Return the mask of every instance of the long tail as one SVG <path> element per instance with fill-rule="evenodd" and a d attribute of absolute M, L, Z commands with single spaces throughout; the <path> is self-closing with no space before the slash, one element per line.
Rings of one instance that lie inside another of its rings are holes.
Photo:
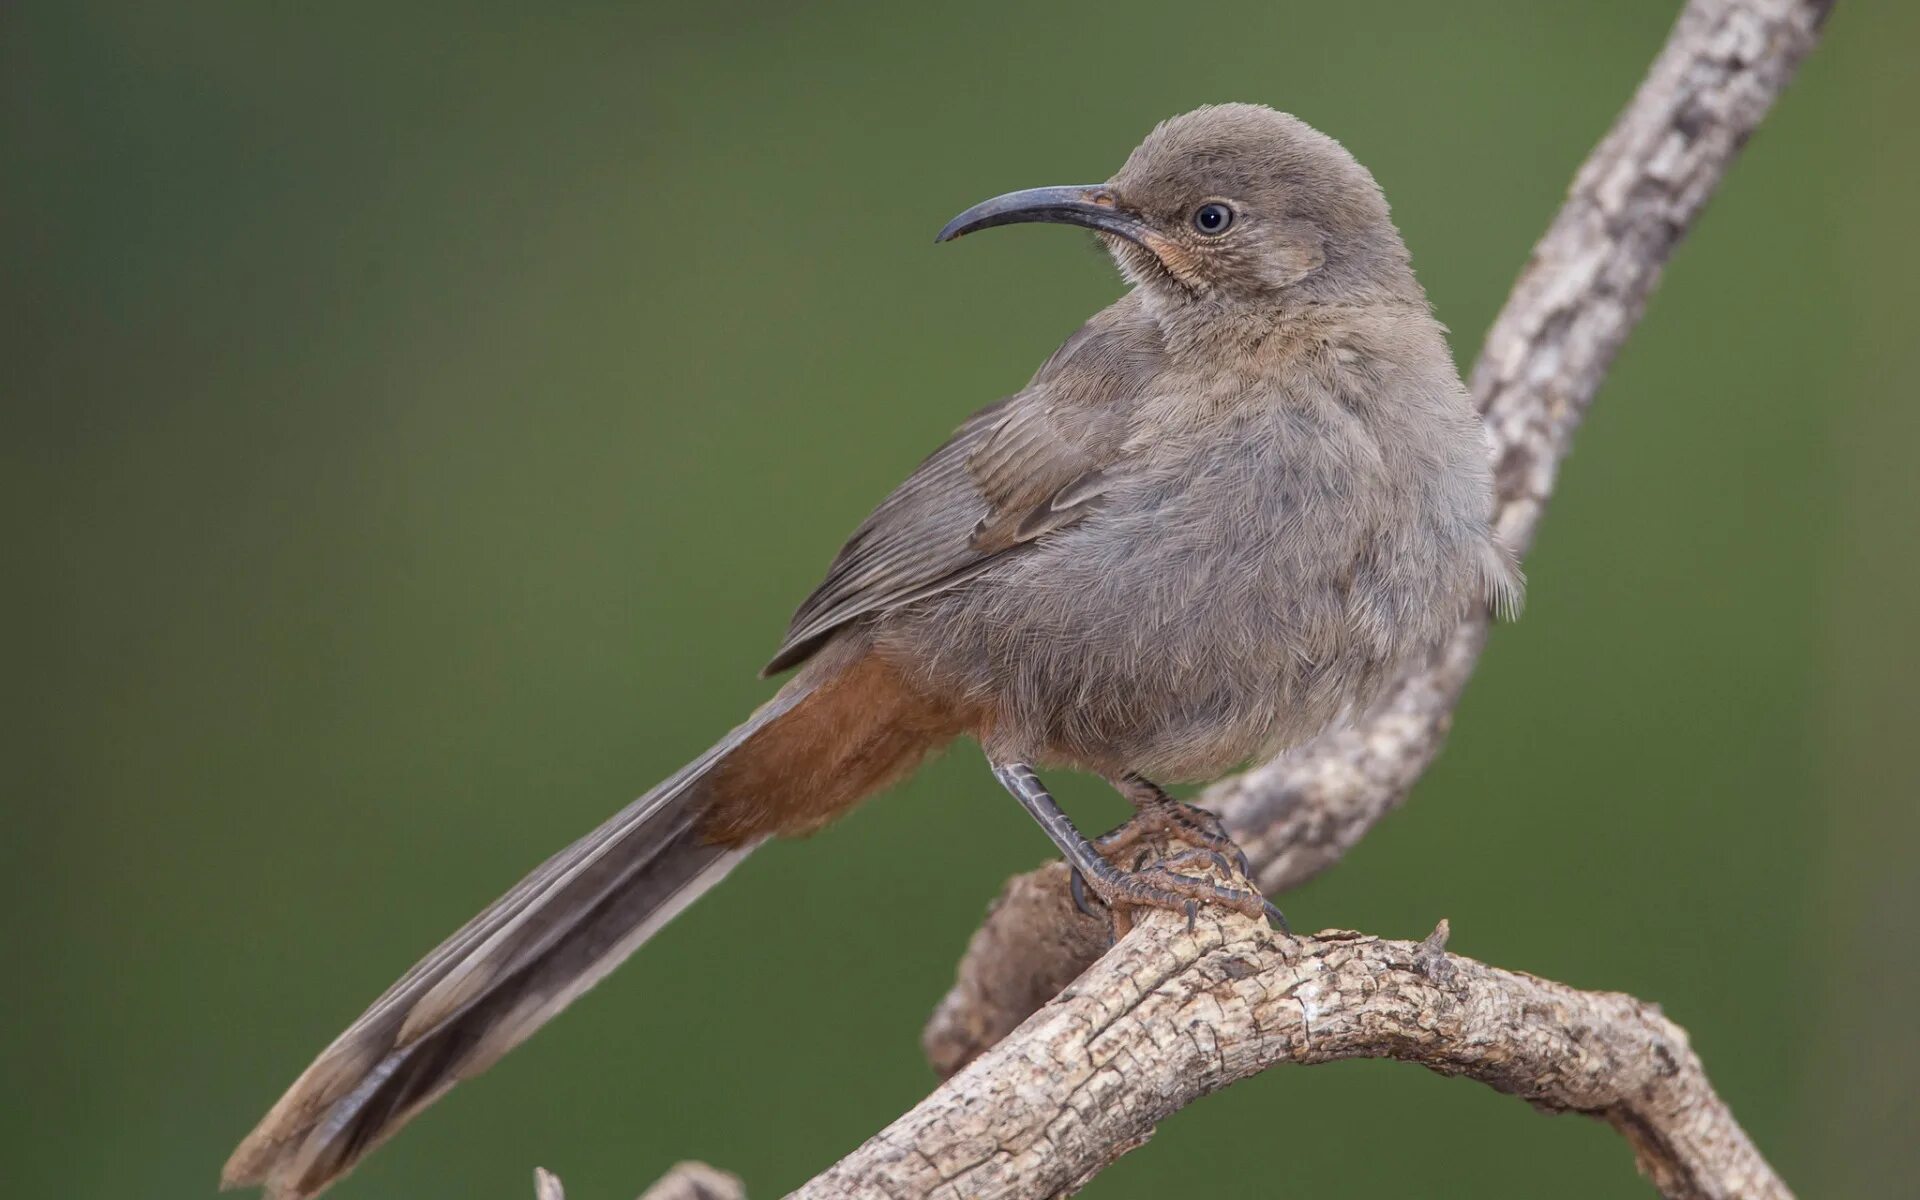
<path fill-rule="evenodd" d="M 877 659 L 859 658 L 839 670 L 817 661 L 707 753 L 548 860 L 409 970 L 309 1066 L 231 1156 L 223 1171 L 222 1186 L 264 1185 L 273 1200 L 301 1200 L 316 1195 L 455 1083 L 483 1071 L 583 993 L 725 875 L 768 835 L 808 832 L 905 772 L 958 731 L 952 715 L 912 697 Z"/>

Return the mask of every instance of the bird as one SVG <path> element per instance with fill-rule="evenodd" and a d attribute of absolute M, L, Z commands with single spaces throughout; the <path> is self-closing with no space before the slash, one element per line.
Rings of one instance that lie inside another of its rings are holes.
<path fill-rule="evenodd" d="M 1491 446 L 1376 180 L 1340 143 L 1291 115 L 1259 104 L 1216 104 L 1161 121 L 1105 183 L 1011 191 L 960 212 L 935 240 L 1022 222 L 1090 229 L 1129 287 L 1069 337 L 1021 389 L 972 415 L 860 524 L 801 605 L 764 673 L 795 672 L 761 708 L 692 762 L 544 863 L 405 973 L 313 1061 L 231 1155 L 223 1186 L 262 1185 L 273 1200 L 314 1197 L 455 1083 L 480 1073 L 584 992 L 766 840 L 812 833 L 959 738 L 977 741 L 996 780 L 1031 814 L 1092 897 L 1111 911 L 1216 906 L 1260 918 L 1270 904 L 1175 861 L 1132 862 L 1077 829 L 1036 772 L 1058 767 L 1099 775 L 1131 802 L 1139 819 L 1212 854 L 1232 845 L 1211 814 L 1172 798 L 1162 784 L 1213 778 L 1357 719 L 1479 605 L 1511 613 L 1523 591 L 1517 564 L 1493 528 Z"/>

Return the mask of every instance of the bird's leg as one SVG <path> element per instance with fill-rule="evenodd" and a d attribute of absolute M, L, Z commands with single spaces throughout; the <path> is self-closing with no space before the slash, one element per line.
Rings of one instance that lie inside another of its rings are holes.
<path fill-rule="evenodd" d="M 1097 839 L 1094 844 L 1105 854 L 1111 855 L 1127 848 L 1150 836 L 1170 836 L 1176 840 L 1230 858 L 1237 866 L 1241 875 L 1251 878 L 1250 864 L 1245 853 L 1226 831 L 1220 819 L 1210 811 L 1174 798 L 1153 782 L 1136 773 L 1107 777 L 1109 783 L 1133 806 L 1136 815 L 1132 820 Z"/>
<path fill-rule="evenodd" d="M 1259 920 L 1278 913 L 1257 893 L 1218 886 L 1206 880 L 1169 869 L 1186 857 L 1178 856 L 1168 864 L 1125 870 L 1113 863 L 1076 828 L 1027 763 L 992 763 L 995 778 L 1025 807 L 1064 856 L 1069 867 L 1111 911 L 1142 906 L 1185 912 L 1191 925 L 1201 903 L 1216 904 Z"/>

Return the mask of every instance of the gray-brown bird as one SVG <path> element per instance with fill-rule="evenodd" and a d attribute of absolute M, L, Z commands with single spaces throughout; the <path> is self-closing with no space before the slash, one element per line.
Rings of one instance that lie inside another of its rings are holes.
<path fill-rule="evenodd" d="M 264 1185 L 275 1198 L 312 1197 L 456 1081 L 476 1075 L 567 1005 L 769 837 L 811 833 L 956 738 L 968 735 L 1096 896 L 1110 906 L 1220 904 L 1257 916 L 1265 902 L 1163 864 L 1130 871 L 1112 863 L 1068 821 L 1032 768 L 1066 766 L 1107 778 L 1149 819 L 1186 827 L 1202 845 L 1220 840 L 1205 815 L 1168 798 L 1153 781 L 1204 779 L 1298 743 L 1366 710 L 1395 675 L 1432 649 L 1472 605 L 1517 603 L 1519 575 L 1492 531 L 1488 443 L 1375 180 L 1341 145 L 1291 116 L 1258 105 L 1207 106 L 1159 125 L 1106 184 L 1015 191 L 963 212 L 938 240 L 996 225 L 1048 221 L 1093 229 L 1132 288 L 1068 339 L 1023 389 L 972 416 L 858 527 L 799 611 L 767 671 L 800 670 L 763 708 L 692 763 L 541 866 L 411 969 L 320 1055 L 231 1156 L 223 1182 Z"/>

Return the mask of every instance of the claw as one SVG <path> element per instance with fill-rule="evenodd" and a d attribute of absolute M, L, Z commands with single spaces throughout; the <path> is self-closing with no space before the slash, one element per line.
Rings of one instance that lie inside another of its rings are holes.
<path fill-rule="evenodd" d="M 1171 870 L 1196 862 L 1205 862 L 1225 876 L 1231 877 L 1232 869 L 1224 855 L 1216 850 L 1197 848 L 1180 853 L 1159 864 Z"/>
<path fill-rule="evenodd" d="M 1272 925 L 1285 934 L 1291 936 L 1291 931 L 1289 923 L 1281 910 L 1269 900 L 1263 897 L 1262 901 L 1268 918 Z"/>
<path fill-rule="evenodd" d="M 1187 924 L 1187 931 L 1190 935 L 1195 932 L 1198 904 L 1197 900 L 1188 899 L 1184 906 Z"/>
<path fill-rule="evenodd" d="M 1195 805 L 1174 801 L 1174 803 L 1182 805 L 1182 810 L 1191 823 L 1199 827 L 1212 836 L 1223 840 L 1230 839 L 1222 819 L 1211 810 Z"/>
<path fill-rule="evenodd" d="M 1096 918 L 1100 915 L 1089 902 L 1088 891 L 1084 877 L 1078 869 L 1070 868 L 1070 893 L 1076 909 L 1085 916 Z"/>

